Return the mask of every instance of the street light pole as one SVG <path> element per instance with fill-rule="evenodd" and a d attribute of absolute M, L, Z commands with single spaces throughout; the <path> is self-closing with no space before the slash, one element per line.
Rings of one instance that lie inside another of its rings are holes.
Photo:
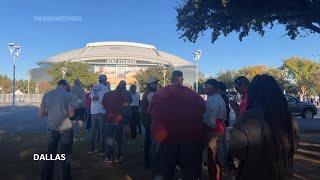
<path fill-rule="evenodd" d="M 28 74 L 28 94 L 30 97 L 30 84 L 31 76 L 32 75 Z"/>
<path fill-rule="evenodd" d="M 281 74 L 284 80 L 287 80 L 288 78 L 288 70 L 285 66 L 285 68 L 281 70 Z M 284 88 L 283 93 L 284 94 L 286 94 L 286 90 Z"/>
<path fill-rule="evenodd" d="M 167 86 L 166 85 L 166 70 L 164 68 L 163 73 L 163 80 L 164 78 L 163 87 Z"/>
<path fill-rule="evenodd" d="M 199 76 L 199 62 L 202 52 L 201 50 L 197 50 L 193 53 L 194 57 L 194 61 L 196 62 L 196 92 L 198 92 L 198 88 Z"/>
<path fill-rule="evenodd" d="M 22 46 L 19 46 L 14 43 L 9 43 L 8 45 L 10 53 L 13 57 L 13 91 L 12 89 L 13 96 L 12 107 L 15 107 L 15 91 L 16 87 L 14 86 L 16 86 L 15 77 L 15 69 L 16 59 L 19 55 L 20 57 L 21 47 Z"/>
<path fill-rule="evenodd" d="M 61 67 L 61 71 L 63 78 L 64 79 L 65 79 L 65 75 L 67 70 L 67 68 L 63 67 Z"/>

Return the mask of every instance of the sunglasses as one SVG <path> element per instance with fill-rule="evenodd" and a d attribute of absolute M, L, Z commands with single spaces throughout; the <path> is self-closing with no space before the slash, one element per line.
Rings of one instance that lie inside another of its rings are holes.
<path fill-rule="evenodd" d="M 209 84 L 205 84 L 204 83 L 203 88 L 213 88 L 213 86 Z"/>

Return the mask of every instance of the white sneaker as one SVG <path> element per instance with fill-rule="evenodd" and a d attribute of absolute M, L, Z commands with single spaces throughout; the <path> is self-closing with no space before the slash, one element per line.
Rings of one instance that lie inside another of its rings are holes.
<path fill-rule="evenodd" d="M 88 154 L 92 154 L 98 152 L 97 148 L 96 150 L 92 151 L 89 151 Z"/>
<path fill-rule="evenodd" d="M 104 160 L 105 163 L 112 163 L 112 159 L 111 161 L 110 159 L 106 157 Z"/>

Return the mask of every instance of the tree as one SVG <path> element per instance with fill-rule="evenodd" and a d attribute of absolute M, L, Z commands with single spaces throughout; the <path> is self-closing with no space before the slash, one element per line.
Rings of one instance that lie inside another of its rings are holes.
<path fill-rule="evenodd" d="M 39 93 L 45 93 L 52 89 L 54 89 L 52 88 L 56 86 L 54 86 L 48 82 L 44 81 L 42 81 L 38 83 L 38 87 Z"/>
<path fill-rule="evenodd" d="M 289 72 L 289 75 L 292 76 L 299 89 L 299 92 L 300 96 L 304 96 L 308 93 L 310 94 L 314 94 L 319 91 L 320 68 L 320 64 L 317 63 L 313 61 L 301 58 L 295 57 L 293 57 L 288 59 L 283 62 L 284 63 L 283 67 L 287 68 Z"/>
<path fill-rule="evenodd" d="M 67 70 L 65 75 L 65 79 L 72 85 L 73 85 L 75 79 L 80 79 L 85 88 L 90 87 L 90 85 L 96 83 L 98 79 L 98 73 L 95 73 L 90 70 L 90 68 L 89 64 L 78 62 L 65 62 L 61 63 L 53 64 L 48 71 L 49 76 L 52 78 L 51 85 L 56 86 L 57 82 L 61 79 L 62 79 L 61 67 L 65 67 Z"/>
<path fill-rule="evenodd" d="M 12 81 L 9 77 L 1 75 L 0 76 L 0 86 L 2 89 L 1 91 L 0 89 L 0 94 L 1 92 L 6 94 L 8 93 L 11 93 L 12 91 Z"/>
<path fill-rule="evenodd" d="M 233 88 L 234 80 L 238 75 L 239 73 L 236 71 L 226 70 L 228 71 L 223 72 L 219 72 L 216 77 L 217 80 L 220 81 L 224 82 L 226 85 L 228 89 L 232 89 Z"/>
<path fill-rule="evenodd" d="M 156 79 L 159 79 L 159 83 L 162 87 L 164 80 L 163 82 L 164 77 L 163 74 L 163 70 L 166 70 L 166 75 L 165 80 L 166 78 L 166 84 L 168 84 L 170 83 L 170 79 L 172 71 L 173 71 L 173 67 L 170 66 L 170 67 L 164 69 L 163 67 L 159 66 L 154 66 L 156 67 L 151 67 L 143 71 L 142 70 L 135 74 L 134 77 L 139 85 L 141 90 L 143 91 L 144 87 L 144 86 L 148 80 L 148 79 L 150 76 L 154 76 L 158 78 Z"/>
<path fill-rule="evenodd" d="M 277 81 L 281 89 L 286 90 L 287 93 L 291 93 L 296 94 L 297 92 L 297 87 L 296 85 L 291 83 L 284 75 L 282 69 L 278 68 L 274 68 L 268 67 L 264 65 L 258 65 L 256 66 L 251 66 L 242 68 L 239 70 L 230 71 L 230 70 L 225 72 L 221 72 L 217 74 L 216 79 L 225 83 L 228 89 L 232 89 L 233 87 L 234 79 L 238 76 L 244 76 L 251 80 L 253 79 L 253 77 L 259 74 L 268 74 L 274 77 Z"/>
<path fill-rule="evenodd" d="M 28 80 L 19 80 L 17 83 L 17 90 L 18 88 L 21 92 L 25 93 L 28 93 Z M 35 89 L 36 85 L 35 81 L 32 80 L 29 82 L 30 94 L 35 93 Z"/>
<path fill-rule="evenodd" d="M 272 76 L 277 80 L 278 84 L 279 85 L 281 89 L 286 91 L 286 93 L 294 94 L 298 94 L 298 90 L 297 85 L 291 82 L 290 81 L 286 74 L 285 75 L 284 69 L 280 67 L 281 68 L 269 68 L 266 70 L 266 74 L 268 74 Z"/>
<path fill-rule="evenodd" d="M 181 33 L 181 37 L 194 43 L 206 30 L 211 30 L 212 42 L 213 43 L 217 40 L 220 35 L 228 36 L 232 32 L 238 33 L 240 40 L 249 35 L 249 31 L 253 31 L 259 33 L 259 35 L 264 36 L 266 28 L 272 28 L 274 23 L 283 24 L 286 28 L 286 35 L 293 39 L 302 34 L 302 32 L 313 33 L 320 33 L 320 0 L 186 0 L 184 4 L 176 8 L 177 14 L 177 30 Z"/>
<path fill-rule="evenodd" d="M 254 76 L 258 75 L 259 74 L 264 74 L 268 72 L 269 70 L 269 68 L 264 65 L 259 65 L 255 66 L 245 67 L 241 69 L 238 71 L 238 75 L 244 76 L 248 78 L 250 80 L 252 80 Z"/>

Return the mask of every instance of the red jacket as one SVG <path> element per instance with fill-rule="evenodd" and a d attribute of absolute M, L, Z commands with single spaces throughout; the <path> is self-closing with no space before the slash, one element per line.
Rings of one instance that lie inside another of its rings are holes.
<path fill-rule="evenodd" d="M 243 94 L 242 99 L 239 106 L 239 116 L 242 115 L 245 111 L 246 113 L 246 110 L 248 102 L 248 97 L 247 92 Z"/>
<path fill-rule="evenodd" d="M 201 142 L 203 135 L 203 125 L 204 125 L 202 117 L 205 111 L 205 103 L 201 96 L 192 90 L 187 87 L 180 85 L 170 85 L 161 89 L 155 93 L 151 100 L 150 107 L 151 114 L 152 120 L 152 125 L 151 129 L 152 137 L 159 143 L 168 143 L 172 144 L 188 142 Z"/>
<path fill-rule="evenodd" d="M 106 116 L 106 120 L 109 122 L 118 122 L 118 123 L 122 121 L 122 115 L 121 111 L 125 102 L 126 102 L 125 98 L 122 94 L 117 91 L 112 91 L 107 93 L 106 93 L 103 99 L 102 104 L 106 110 L 107 111 Z"/>
<path fill-rule="evenodd" d="M 125 103 L 129 104 L 130 102 L 131 104 L 132 100 L 131 96 L 128 91 L 123 91 L 113 90 L 115 91 L 111 91 L 105 94 L 103 99 L 101 103 L 104 107 L 106 110 L 106 120 L 109 122 L 115 122 L 119 123 L 119 122 L 123 121 L 124 118 L 122 112 Z"/>
<path fill-rule="evenodd" d="M 89 111 L 91 108 L 91 103 L 90 92 L 88 92 L 88 94 L 87 92 L 85 96 L 86 98 L 86 107 Z"/>

